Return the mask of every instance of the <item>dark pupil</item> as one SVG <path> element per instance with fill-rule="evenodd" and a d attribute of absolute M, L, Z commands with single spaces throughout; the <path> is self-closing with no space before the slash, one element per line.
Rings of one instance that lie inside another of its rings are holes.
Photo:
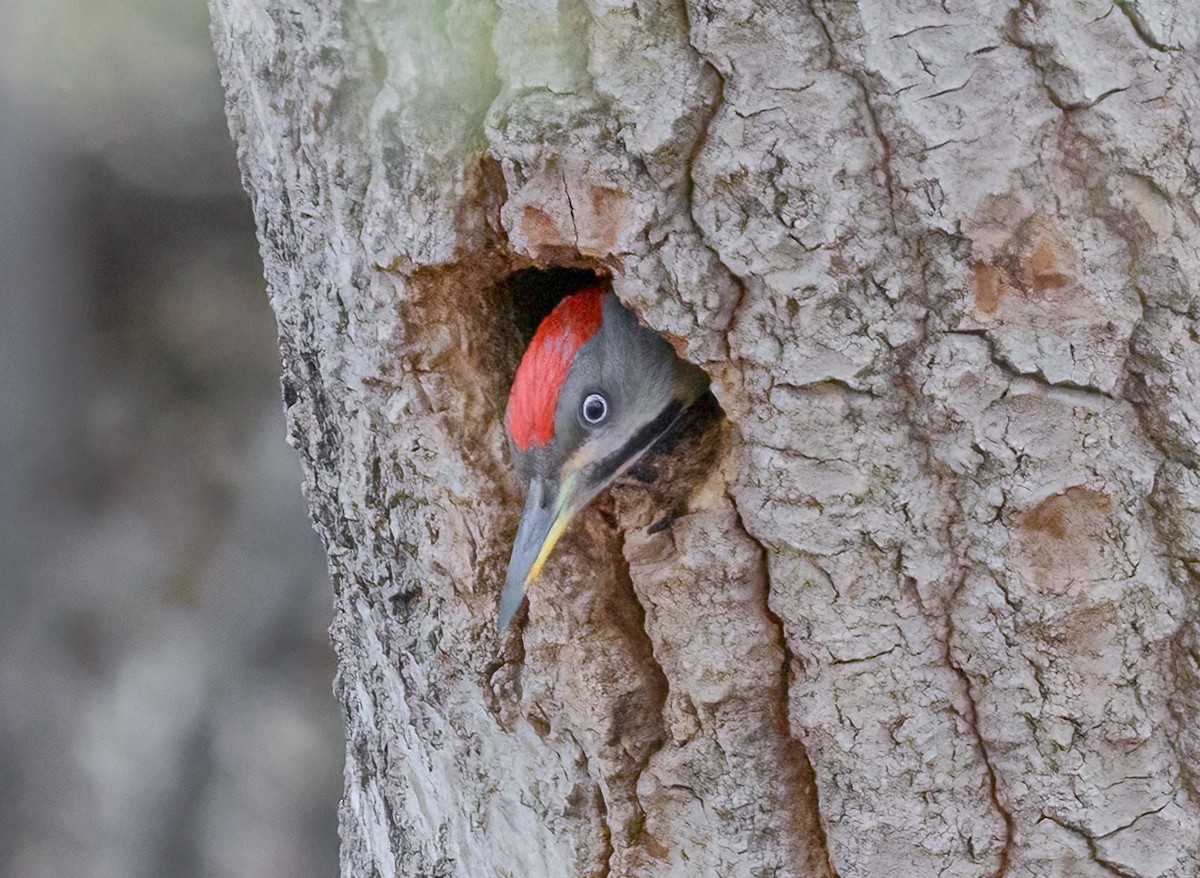
<path fill-rule="evenodd" d="M 606 408 L 604 401 L 602 399 L 593 396 L 588 398 L 585 402 L 584 409 L 584 416 L 590 422 L 594 422 L 599 420 L 604 416 Z"/>

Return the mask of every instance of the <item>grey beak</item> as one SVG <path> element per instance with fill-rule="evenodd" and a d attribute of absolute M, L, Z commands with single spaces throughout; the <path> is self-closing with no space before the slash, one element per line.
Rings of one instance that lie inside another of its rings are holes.
<path fill-rule="evenodd" d="M 527 583 L 536 578 L 545 559 L 566 522 L 557 501 L 559 497 L 551 496 L 545 481 L 535 478 L 529 484 L 523 513 L 513 547 L 499 609 L 498 630 L 504 632 L 523 601 Z"/>
<path fill-rule="evenodd" d="M 520 606 L 528 585 L 537 578 L 545 561 L 573 516 L 606 486 L 635 462 L 675 423 L 686 406 L 675 400 L 633 434 L 623 447 L 606 458 L 584 465 L 580 470 L 564 471 L 556 495 L 545 479 L 535 478 L 529 482 L 524 510 L 513 547 L 499 609 L 498 630 L 504 632 Z"/>

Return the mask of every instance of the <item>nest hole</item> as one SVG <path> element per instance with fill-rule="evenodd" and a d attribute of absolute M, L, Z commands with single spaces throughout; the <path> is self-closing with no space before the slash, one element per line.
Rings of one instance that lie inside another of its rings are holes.
<path fill-rule="evenodd" d="M 608 275 L 582 268 L 529 268 L 516 271 L 509 275 L 497 285 L 498 306 L 507 310 L 508 322 L 511 326 L 519 343 L 518 360 L 541 322 L 563 298 L 585 288 L 598 285 L 608 288 L 610 281 Z"/>
<path fill-rule="evenodd" d="M 501 399 L 506 399 L 519 362 L 541 322 L 562 299 L 584 288 L 598 286 L 608 289 L 611 284 L 611 276 L 606 269 L 596 270 L 574 266 L 570 267 L 532 267 L 514 271 L 495 284 L 489 292 L 488 311 L 495 316 L 490 324 L 495 334 L 491 348 L 495 355 L 486 366 L 489 376 L 503 384 Z M 691 445 L 704 435 L 712 436 L 726 416 L 710 390 L 655 447 L 649 464 L 639 465 L 633 477 L 639 481 L 657 481 L 655 461 Z M 720 454 L 709 448 L 700 457 L 689 481 L 697 479 L 718 463 Z"/>

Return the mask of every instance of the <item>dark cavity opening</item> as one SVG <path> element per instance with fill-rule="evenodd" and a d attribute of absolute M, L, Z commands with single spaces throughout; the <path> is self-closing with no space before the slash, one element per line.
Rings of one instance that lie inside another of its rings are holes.
<path fill-rule="evenodd" d="M 520 359 L 541 322 L 563 298 L 588 286 L 599 285 L 608 286 L 609 275 L 577 267 L 553 267 L 549 268 L 527 268 L 513 272 L 494 284 L 485 295 L 489 340 L 482 365 L 489 375 L 504 385 L 497 388 L 502 398 L 506 397 Z"/>
<path fill-rule="evenodd" d="M 532 338 L 539 324 L 563 298 L 581 289 L 594 285 L 608 286 L 609 278 L 591 270 L 578 268 L 530 268 L 514 272 L 501 282 L 501 297 L 509 309 L 509 320 L 522 344 L 522 351 Z"/>

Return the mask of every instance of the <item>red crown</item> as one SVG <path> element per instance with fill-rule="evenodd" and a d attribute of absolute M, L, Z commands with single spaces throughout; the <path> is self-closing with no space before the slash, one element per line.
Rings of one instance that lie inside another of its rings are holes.
<path fill-rule="evenodd" d="M 545 446 L 553 437 L 556 410 L 559 394 L 577 352 L 599 330 L 602 320 L 602 305 L 605 292 L 597 288 L 590 288 L 563 298 L 540 324 L 518 368 L 509 399 L 506 424 L 516 448 L 523 452 L 534 446 Z"/>

